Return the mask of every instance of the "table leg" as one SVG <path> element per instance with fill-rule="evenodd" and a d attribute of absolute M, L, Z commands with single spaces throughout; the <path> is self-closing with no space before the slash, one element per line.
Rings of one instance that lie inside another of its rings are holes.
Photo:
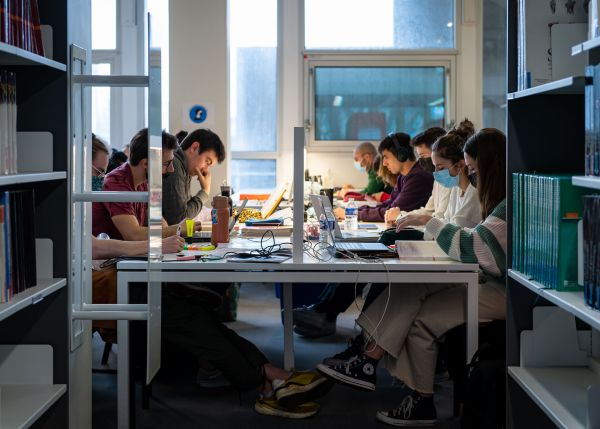
<path fill-rule="evenodd" d="M 130 427 L 130 388 L 129 365 L 130 363 L 128 342 L 129 340 L 129 320 L 118 320 L 117 325 L 118 351 L 117 366 L 117 385 L 118 389 L 117 394 L 118 403 L 117 407 L 118 421 L 118 429 L 126 429 Z M 119 272 L 117 284 L 117 302 L 120 304 L 127 304 L 129 300 L 128 297 L 128 285 L 124 275 Z"/>
<path fill-rule="evenodd" d="M 282 285 L 283 291 L 284 323 L 284 368 L 291 371 L 294 367 L 294 354 L 293 331 L 293 318 L 292 285 L 291 283 L 285 283 Z"/>
<path fill-rule="evenodd" d="M 479 277 L 477 273 L 470 276 L 470 279 L 467 285 L 467 363 L 469 363 L 477 350 L 478 346 L 479 320 L 479 308 L 478 304 L 479 298 L 478 299 L 479 291 Z"/>

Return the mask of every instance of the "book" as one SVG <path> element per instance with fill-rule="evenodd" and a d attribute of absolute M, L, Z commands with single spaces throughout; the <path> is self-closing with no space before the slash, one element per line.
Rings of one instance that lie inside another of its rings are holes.
<path fill-rule="evenodd" d="M 516 173 L 512 175 L 513 185 L 513 244 L 512 267 L 547 287 L 562 291 L 576 291 L 580 289 L 577 279 L 577 259 L 572 256 L 577 254 L 577 224 L 583 213 L 582 196 L 589 191 L 572 185 L 572 177 L 565 175 L 537 175 Z"/>
<path fill-rule="evenodd" d="M 39 10 L 37 0 L 0 0 L 0 41 L 43 56 L 44 52 L 42 43 Z"/>
<path fill-rule="evenodd" d="M 419 241 L 397 240 L 395 243 L 397 253 L 400 260 L 407 261 L 449 261 L 453 260 L 448 254 L 444 252 L 438 244 L 434 241 Z"/>
<path fill-rule="evenodd" d="M 600 207 L 600 196 L 596 195 L 589 195 L 583 197 L 583 255 L 584 297 L 586 304 L 596 309 L 600 309 Z"/>

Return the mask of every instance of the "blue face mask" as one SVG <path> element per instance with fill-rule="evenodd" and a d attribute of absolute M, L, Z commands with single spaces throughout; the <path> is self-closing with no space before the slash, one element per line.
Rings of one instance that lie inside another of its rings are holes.
<path fill-rule="evenodd" d="M 447 188 L 451 188 L 459 185 L 459 175 L 451 176 L 448 169 L 443 170 L 434 172 L 433 175 L 435 180 L 443 186 Z"/>
<path fill-rule="evenodd" d="M 354 161 L 355 168 L 360 172 L 362 173 L 366 173 L 366 168 L 362 166 L 361 166 L 360 162 Z"/>
<path fill-rule="evenodd" d="M 93 176 L 92 177 L 92 191 L 102 191 L 103 183 L 103 177 Z"/>

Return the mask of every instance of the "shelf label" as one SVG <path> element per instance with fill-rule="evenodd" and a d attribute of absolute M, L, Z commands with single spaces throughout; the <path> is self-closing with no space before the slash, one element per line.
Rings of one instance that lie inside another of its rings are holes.
<path fill-rule="evenodd" d="M 42 293 L 39 293 L 35 295 L 31 298 L 32 305 L 34 305 L 38 303 L 44 299 L 44 297 Z"/>

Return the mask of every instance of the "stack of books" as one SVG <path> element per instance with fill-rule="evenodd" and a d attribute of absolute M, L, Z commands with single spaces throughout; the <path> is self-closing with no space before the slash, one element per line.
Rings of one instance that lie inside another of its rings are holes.
<path fill-rule="evenodd" d="M 600 196 L 596 195 L 585 196 L 583 200 L 583 266 L 584 296 L 586 303 L 593 308 L 600 309 Z"/>
<path fill-rule="evenodd" d="M 512 267 L 547 287 L 562 291 L 573 291 L 580 290 L 578 283 L 577 256 L 577 231 L 582 212 L 582 199 L 587 190 L 572 185 L 572 176 L 535 175 L 515 173 L 513 177 L 513 227 L 512 232 L 513 244 Z"/>
<path fill-rule="evenodd" d="M 35 213 L 34 190 L 0 192 L 0 268 L 0 302 L 8 301 L 17 294 L 37 284 L 35 234 Z"/>
<path fill-rule="evenodd" d="M 16 84 L 16 73 L 0 70 L 0 174 L 17 174 L 17 107 Z"/>
<path fill-rule="evenodd" d="M 26 50 L 42 56 L 44 55 L 42 40 L 38 5 L 37 0 L 0 0 L 0 42 L 6 43 Z"/>

